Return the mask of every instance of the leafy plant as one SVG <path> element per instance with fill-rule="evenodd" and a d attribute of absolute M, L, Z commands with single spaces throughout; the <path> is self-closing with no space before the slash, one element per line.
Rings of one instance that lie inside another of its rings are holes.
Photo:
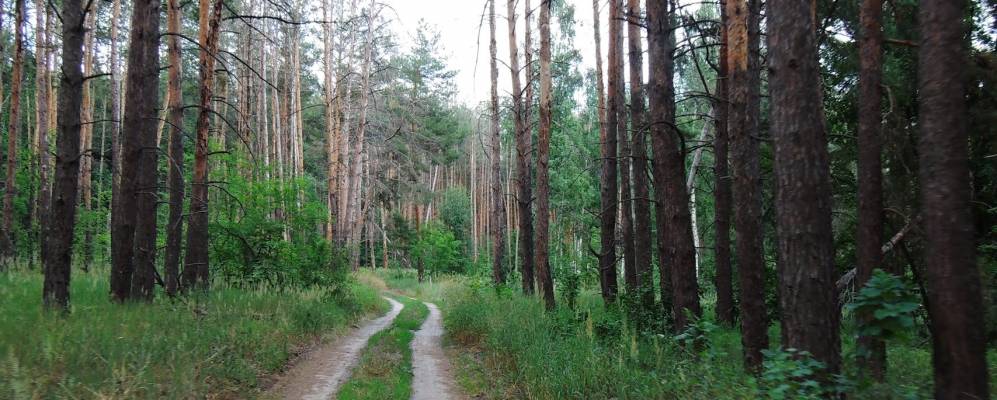
<path fill-rule="evenodd" d="M 847 309 L 853 312 L 869 315 L 872 317 L 858 326 L 858 335 L 888 339 L 903 337 L 914 325 L 914 317 L 913 313 L 919 306 L 916 294 L 911 286 L 899 277 L 877 269 L 863 288 L 857 293 L 852 302 L 847 305 Z"/>
<path fill-rule="evenodd" d="M 822 383 L 822 379 L 826 379 L 827 370 L 823 363 L 814 359 L 810 353 L 790 348 L 785 350 L 763 350 L 764 360 L 762 373 L 759 379 L 759 388 L 761 397 L 778 400 L 785 399 L 825 399 L 837 393 L 846 392 L 850 384 L 845 378 L 839 375 L 832 376 L 834 384 Z"/>

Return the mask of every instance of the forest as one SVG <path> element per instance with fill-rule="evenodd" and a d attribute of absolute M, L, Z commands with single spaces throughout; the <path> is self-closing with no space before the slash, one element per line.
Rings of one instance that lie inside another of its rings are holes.
<path fill-rule="evenodd" d="M 0 0 L 0 196 L 0 399 L 988 399 L 997 397 L 997 0 L 58 0 Z"/>

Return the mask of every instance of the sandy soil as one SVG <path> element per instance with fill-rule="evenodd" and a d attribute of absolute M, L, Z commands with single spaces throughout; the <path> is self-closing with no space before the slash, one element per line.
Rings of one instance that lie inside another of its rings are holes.
<path fill-rule="evenodd" d="M 326 400 L 332 398 L 342 384 L 347 381 L 370 337 L 389 326 L 401 311 L 404 306 L 395 300 L 385 297 L 391 304 L 392 309 L 385 315 L 349 332 L 344 336 L 321 346 L 303 356 L 290 370 L 285 373 L 263 398 L 297 400 Z"/>
<path fill-rule="evenodd" d="M 440 311 L 437 306 L 431 303 L 425 303 L 429 310 L 429 314 L 412 341 L 413 359 L 413 383 L 412 400 L 433 400 L 462 399 L 460 395 L 454 380 L 451 365 L 441 346 L 441 338 L 443 334 L 443 330 Z"/>

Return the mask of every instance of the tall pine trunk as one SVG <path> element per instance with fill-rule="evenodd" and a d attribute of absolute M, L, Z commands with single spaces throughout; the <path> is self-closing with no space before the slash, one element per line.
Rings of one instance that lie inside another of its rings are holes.
<path fill-rule="evenodd" d="M 42 230 L 48 225 L 51 202 L 51 163 L 49 137 L 49 70 L 48 42 L 46 15 L 47 3 L 43 0 L 35 0 L 36 16 L 35 37 L 36 75 L 35 85 L 36 97 L 36 134 L 38 138 L 38 154 L 39 188 L 37 200 L 37 219 Z M 39 232 L 40 254 L 43 258 L 46 251 L 47 236 L 43 232 Z"/>
<path fill-rule="evenodd" d="M 518 47 L 516 36 L 516 0 L 509 0 L 507 3 L 511 78 L 512 84 L 512 115 L 514 123 L 516 148 L 516 182 L 517 192 L 516 196 L 518 224 L 518 254 L 522 275 L 522 287 L 524 294 L 530 295 L 534 294 L 534 285 L 532 203 L 531 167 L 532 161 L 532 144 L 531 131 L 527 123 L 523 103 L 523 90 L 520 78 L 521 71 L 519 62 Z M 527 72 L 527 86 L 530 81 L 530 74 Z M 526 64 L 526 69 L 530 72 L 531 66 Z M 528 54 L 531 50 L 527 47 L 524 51 Z M 524 17 L 528 24 L 528 17 Z"/>
<path fill-rule="evenodd" d="M 825 380 L 840 370 L 839 312 L 835 287 L 835 273 L 831 213 L 831 192 L 826 130 L 822 101 L 813 3 L 804 1 L 769 2 L 768 16 L 769 82 L 771 105 L 771 130 L 774 142 L 774 164 L 776 180 L 776 210 L 777 216 L 780 308 L 782 317 L 782 346 L 808 352 L 827 367 Z"/>
<path fill-rule="evenodd" d="M 692 232 L 688 190 L 685 184 L 686 175 L 683 142 L 675 123 L 674 63 L 673 54 L 675 46 L 672 11 L 662 2 L 648 2 L 647 18 L 651 81 L 650 101 L 651 115 L 658 119 L 650 123 L 654 159 L 655 193 L 658 202 L 657 206 L 659 230 L 660 271 L 662 298 L 667 300 L 668 276 L 671 281 L 672 311 L 676 331 L 683 331 L 688 324 L 701 315 L 695 264 L 696 258 Z"/>
<path fill-rule="evenodd" d="M 638 291 L 643 311 L 651 314 L 655 300 L 652 265 L 652 245 L 649 186 L 647 144 L 647 117 L 645 111 L 645 99 L 643 77 L 643 68 L 642 23 L 639 19 L 641 13 L 640 0 L 628 0 L 628 15 L 629 73 L 630 78 L 632 149 L 633 208 L 634 214 L 633 226 L 634 232 L 634 268 L 637 275 Z"/>
<path fill-rule="evenodd" d="M 714 191 L 715 271 L 715 283 L 717 295 L 716 316 L 718 322 L 729 327 L 734 325 L 735 321 L 733 282 L 730 247 L 730 230 L 732 207 L 731 177 L 729 173 L 728 162 L 729 141 L 727 120 L 728 96 L 730 86 L 727 63 L 728 55 L 728 32 L 726 26 L 729 18 L 726 9 L 727 0 L 721 0 L 720 46 L 718 69 L 716 99 L 713 107 L 715 115 L 714 160 L 714 177 L 715 187 Z"/>
<path fill-rule="evenodd" d="M 84 78 L 82 72 L 84 17 L 81 0 L 63 0 L 61 13 L 62 27 L 62 72 L 59 95 L 58 132 L 50 220 L 44 229 L 47 239 L 47 251 L 43 254 L 44 272 L 43 303 L 46 308 L 68 311 L 74 229 L 77 211 L 76 202 L 80 164 L 80 110 L 82 102 L 82 87 Z"/>
<path fill-rule="evenodd" d="M 874 269 L 881 268 L 883 258 L 880 244 L 883 238 L 882 141 L 881 137 L 882 63 L 882 0 L 862 0 L 860 11 L 858 124 L 858 206 L 856 242 L 858 286 L 862 288 L 871 276 Z M 885 342 L 873 337 L 860 337 L 858 342 L 860 349 L 857 353 L 859 366 L 868 375 L 880 383 L 885 377 L 886 359 Z M 872 321 L 872 314 L 858 315 L 860 325 Z"/>
<path fill-rule="evenodd" d="M 209 286 L 208 231 L 209 203 L 208 194 L 208 186 L 209 118 L 212 108 L 215 57 L 217 53 L 222 0 L 199 0 L 199 37 L 200 49 L 199 53 L 200 85 L 199 114 L 196 122 L 195 155 L 190 200 L 190 211 L 188 219 L 187 247 L 185 257 L 182 287 L 192 289 L 197 287 L 205 289 Z"/>
<path fill-rule="evenodd" d="M 921 0 L 919 18 L 921 36 L 919 50 L 918 82 L 920 110 L 919 123 L 920 180 L 926 244 L 925 253 L 926 261 L 927 305 L 932 324 L 933 360 L 936 399 L 988 399 L 989 395 L 980 272 L 976 265 L 973 220 L 970 203 L 972 195 L 966 124 L 968 118 L 965 99 L 966 29 L 963 24 L 966 4 L 964 0 Z"/>
<path fill-rule="evenodd" d="M 505 222 L 506 218 L 503 192 L 502 188 L 500 160 L 501 156 L 499 118 L 497 48 L 496 37 L 495 4 L 496 0 L 490 0 L 489 9 L 490 44 L 491 103 L 490 127 L 491 167 L 491 190 L 492 198 L 491 211 L 492 265 L 493 281 L 496 285 L 505 283 L 505 272 L 503 263 L 504 249 Z"/>
<path fill-rule="evenodd" d="M 10 106 L 9 110 L 6 173 L 5 188 L 3 202 L 2 228 L 0 234 L 0 263 L 8 263 L 15 257 L 14 244 L 13 220 L 14 212 L 14 200 L 17 190 L 16 185 L 17 155 L 17 141 L 20 134 L 20 107 L 22 86 L 23 62 L 24 55 L 23 30 L 25 13 L 24 6 L 24 0 L 16 0 L 14 9 L 15 19 L 14 56 L 11 77 Z"/>
<path fill-rule="evenodd" d="M 601 164 L 600 187 L 600 230 L 599 277 L 602 295 L 605 304 L 615 303 L 617 292 L 616 248 L 615 244 L 617 203 L 617 168 L 615 159 L 616 147 L 616 126 L 617 116 L 610 110 L 614 108 L 607 109 L 607 96 L 604 90 L 601 48 L 601 37 L 599 27 L 599 0 L 593 0 L 594 26 L 596 61 L 596 73 L 600 129 L 600 148 Z M 613 34 L 614 21 L 610 20 L 611 38 Z M 609 85 L 614 89 L 616 83 L 611 79 Z M 615 105 L 615 100 L 610 96 L 609 102 Z"/>
<path fill-rule="evenodd" d="M 171 296 L 175 295 L 179 287 L 179 276 L 183 226 L 183 206 L 185 191 L 183 172 L 184 168 L 183 123 L 183 103 L 181 83 L 182 66 L 181 49 L 178 35 L 181 31 L 181 12 L 179 0 L 167 0 L 167 29 L 171 34 L 167 38 L 169 64 L 168 75 L 168 116 L 170 137 L 169 138 L 167 183 L 169 190 L 169 213 L 166 231 L 166 245 L 164 257 L 165 287 L 166 293 Z"/>
<path fill-rule="evenodd" d="M 729 74 L 728 130 L 731 148 L 731 163 L 733 180 L 734 224 L 740 293 L 742 342 L 745 368 L 754 371 L 760 369 L 763 359 L 762 351 L 768 347 L 768 321 L 765 303 L 765 263 L 763 251 L 762 204 L 762 184 L 760 166 L 757 103 L 760 99 L 754 95 L 758 93 L 759 78 L 758 63 L 753 43 L 757 43 L 759 0 L 728 0 L 726 5 L 728 21 L 727 28 L 728 39 L 727 70 Z"/>
<path fill-rule="evenodd" d="M 550 141 L 552 122 L 552 92 L 550 14 L 553 0 L 542 0 L 539 19 L 540 41 L 540 82 L 539 125 L 537 151 L 537 206 L 536 243 L 535 250 L 538 286 L 541 293 L 547 310 L 553 310 L 555 306 L 554 290 L 549 259 L 550 188 L 549 175 Z"/>

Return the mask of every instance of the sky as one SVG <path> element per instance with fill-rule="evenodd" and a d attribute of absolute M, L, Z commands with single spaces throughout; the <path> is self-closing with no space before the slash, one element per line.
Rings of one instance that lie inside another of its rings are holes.
<path fill-rule="evenodd" d="M 396 20 L 394 27 L 402 45 L 408 48 L 413 42 L 412 38 L 420 20 L 424 20 L 440 32 L 444 56 L 451 69 L 457 71 L 456 82 L 459 93 L 459 101 L 471 107 L 487 100 L 490 95 L 489 60 L 489 35 L 487 15 L 482 19 L 483 13 L 487 11 L 485 0 L 387 0 L 395 15 L 389 9 L 388 14 Z M 583 55 L 582 71 L 595 68 L 595 48 L 592 28 L 593 12 L 591 0 L 566 0 L 575 6 L 576 30 L 575 46 Z M 499 95 L 507 95 L 511 89 L 510 71 L 507 66 L 509 60 L 507 8 L 507 1 L 497 0 L 496 7 L 497 40 L 499 64 Z M 517 39 L 520 43 L 520 65 L 523 57 L 522 41 L 524 36 L 523 15 L 523 0 L 518 0 L 517 13 Z M 605 32 L 607 23 L 605 19 L 608 11 L 605 1 L 601 1 L 601 29 Z M 533 40 L 536 47 L 539 42 L 539 32 L 536 25 L 537 10 L 534 14 Z M 536 8 L 542 0 L 532 0 L 531 6 Z M 603 50 L 606 45 L 607 35 L 603 34 Z"/>

